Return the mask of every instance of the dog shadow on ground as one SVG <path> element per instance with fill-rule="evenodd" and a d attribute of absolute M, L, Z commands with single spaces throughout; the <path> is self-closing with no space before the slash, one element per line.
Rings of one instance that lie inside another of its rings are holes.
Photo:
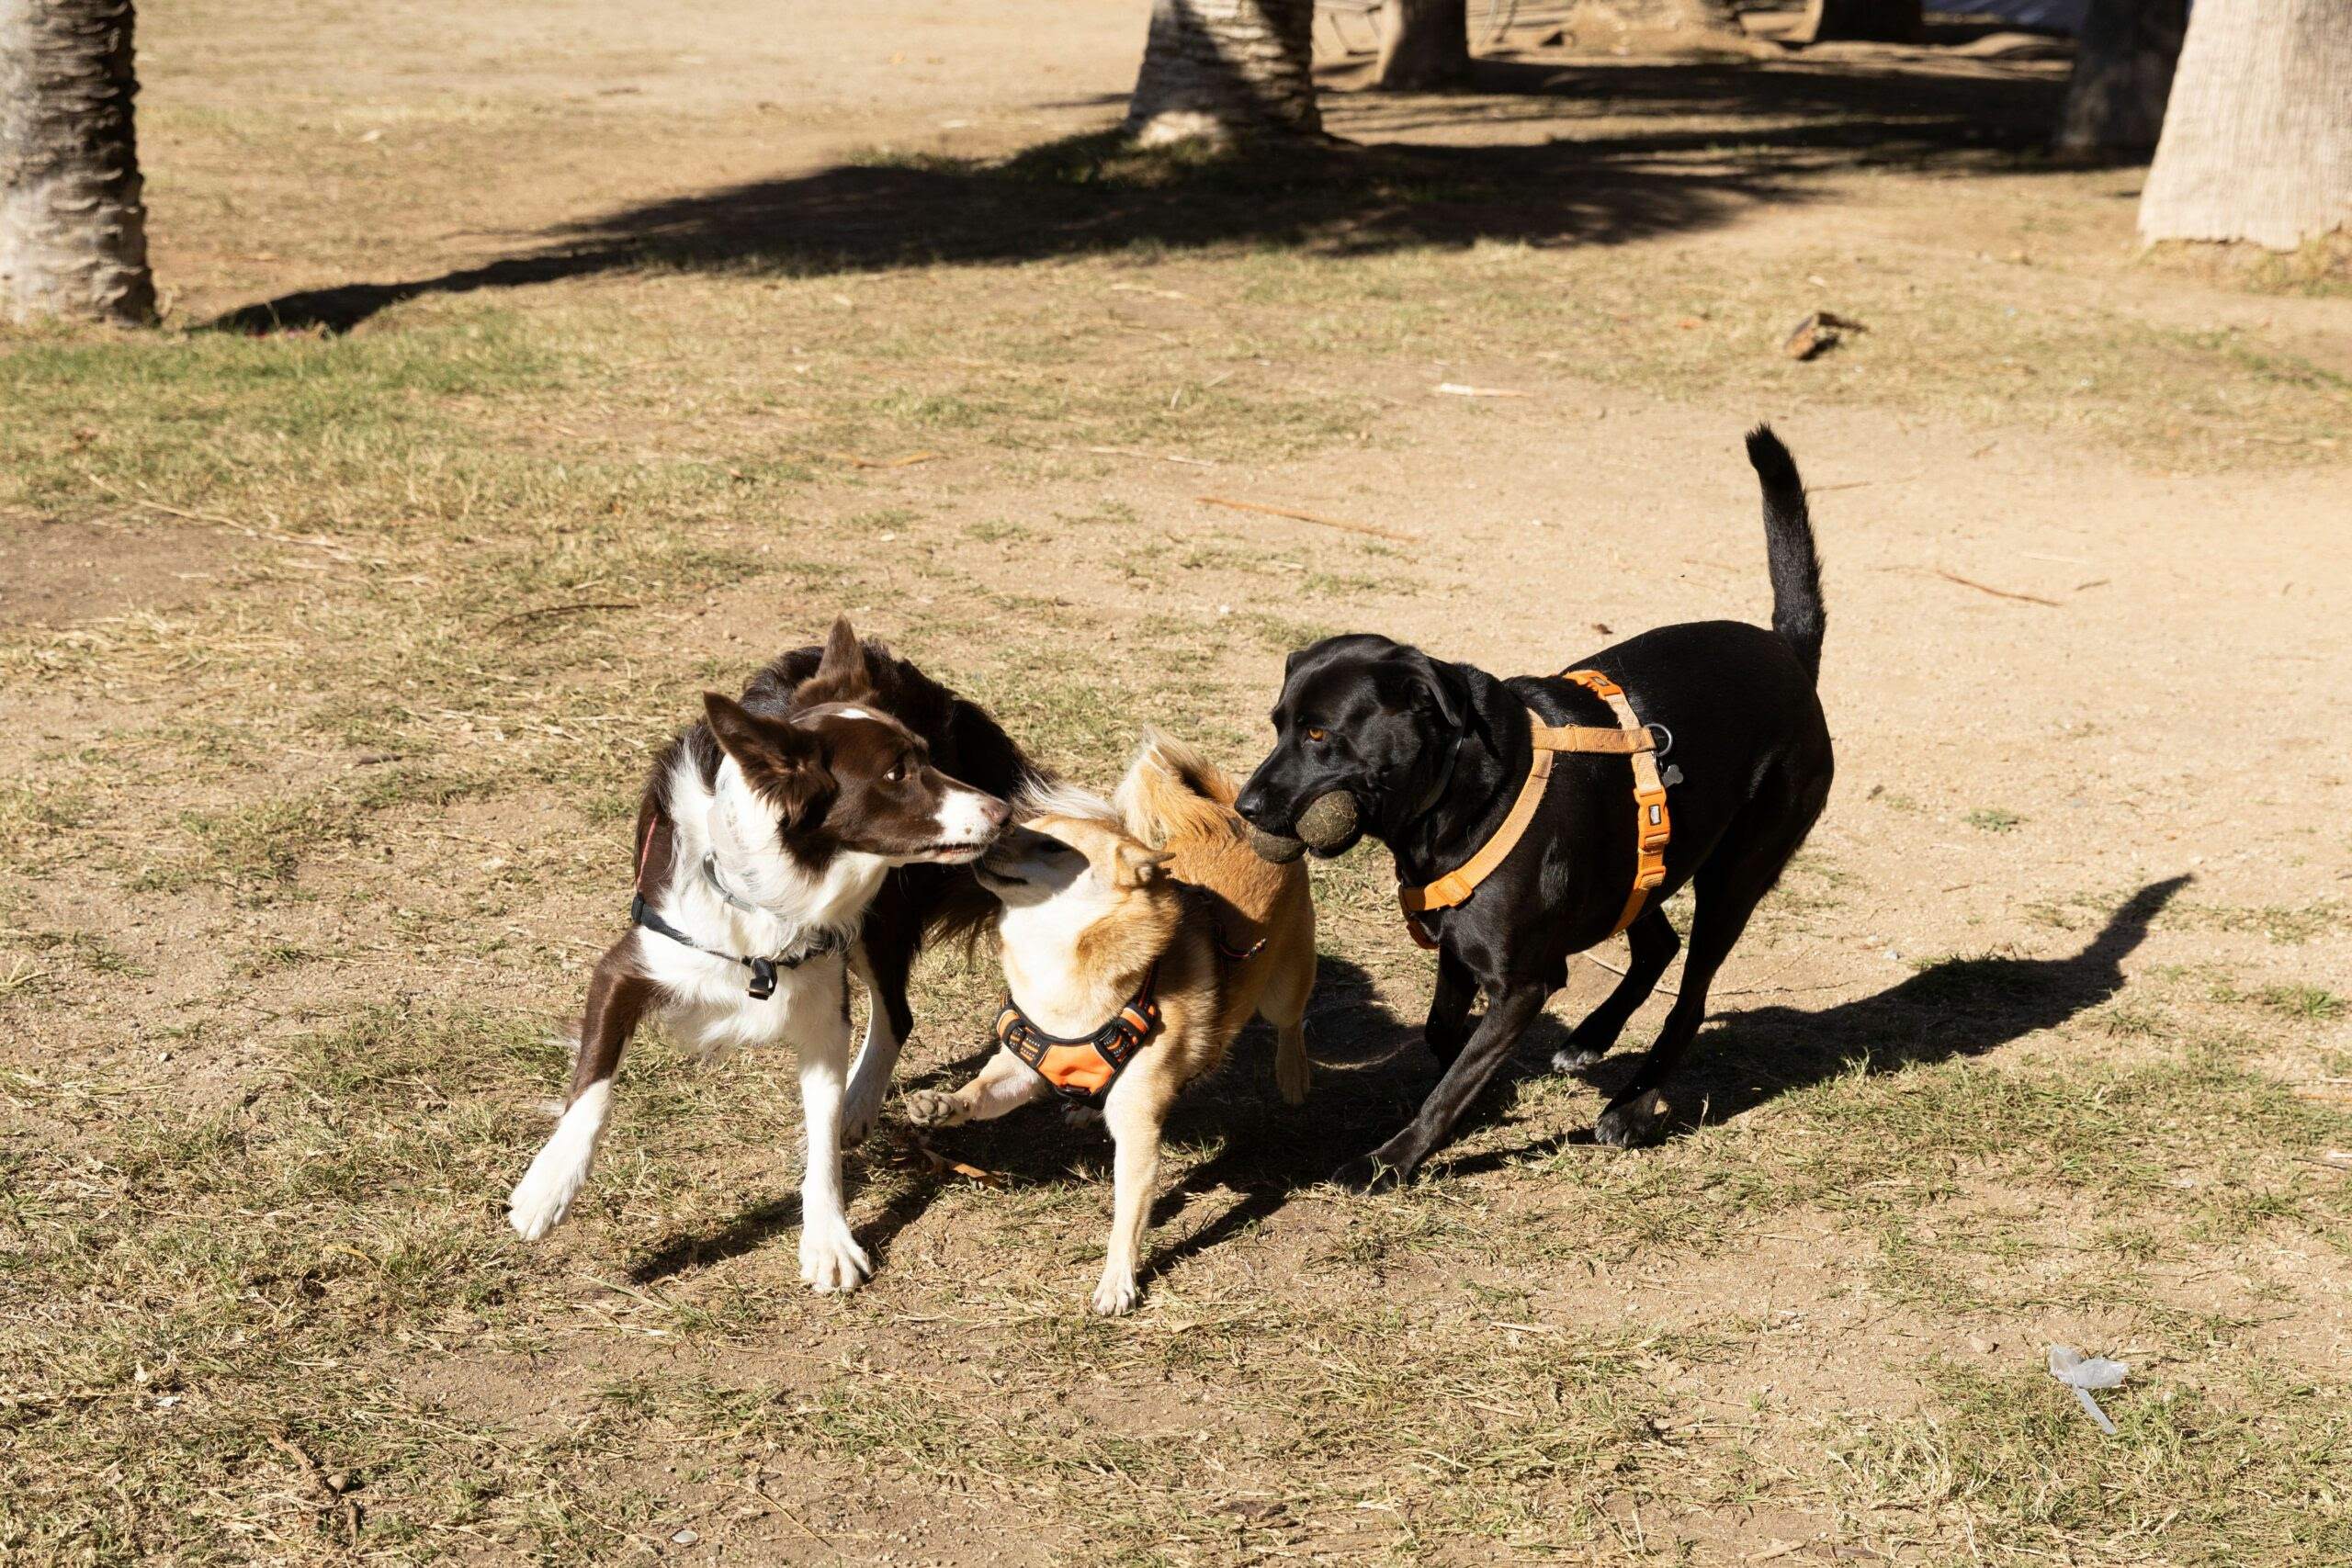
<path fill-rule="evenodd" d="M 1272 1032 L 1253 1023 L 1237 1042 L 1224 1069 L 1186 1095 L 1167 1127 L 1168 1166 L 1184 1169 L 1158 1200 L 1145 1280 L 1254 1226 L 1404 1124 L 1435 1081 L 1436 1066 L 1422 1043 L 1420 1021 L 1400 1018 L 1382 1001 L 1372 975 L 1349 960 L 1324 954 L 1306 1022 L 1316 1085 L 1305 1106 L 1284 1106 L 1272 1086 Z M 1982 1054 L 2064 1021 L 2115 997 L 2125 984 L 2121 965 L 2188 876 L 2150 884 L 2120 906 L 2081 952 L 2059 959 L 1956 958 L 1931 964 L 1889 989 L 1817 1010 L 1776 1006 L 1733 1012 L 1703 1032 L 1669 1088 L 1670 1103 L 1690 1108 L 1670 1122 L 1670 1138 L 1733 1119 L 1785 1094 L 1858 1072 L 1870 1076 Z M 1082 1179 L 1100 1184 L 1107 1209 L 1110 1144 L 1099 1126 L 1067 1126 L 1050 1103 L 929 1136 L 936 1153 L 1028 1185 Z M 799 1224 L 797 1195 L 748 1209 L 714 1230 L 662 1241 L 629 1273 L 640 1284 L 753 1249 Z M 1510 1084 L 1549 1072 L 1548 1059 L 1567 1039 L 1567 1025 L 1546 1012 L 1456 1132 L 1458 1141 L 1505 1113 Z M 858 1220 L 859 1237 L 878 1259 L 953 1178 L 919 1168 L 895 1180 L 882 1212 Z M 1433 1159 L 1426 1170 L 1436 1177 L 1494 1170 L 1564 1145 L 1593 1143 L 1589 1126 L 1557 1131 L 1509 1148 Z M 1580 1075 L 1606 1095 L 1630 1079 L 1641 1049 L 1630 1044 Z M 888 1120 L 862 1154 L 866 1165 L 922 1163 Z M 1220 1188 L 1240 1195 L 1204 1224 L 1181 1236 L 1161 1228 Z M 959 1084 L 994 1048 L 989 1043 L 920 1077 L 909 1087 Z"/>

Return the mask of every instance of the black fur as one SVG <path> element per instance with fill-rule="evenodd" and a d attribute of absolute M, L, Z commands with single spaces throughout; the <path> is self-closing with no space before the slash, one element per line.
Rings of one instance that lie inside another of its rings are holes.
<path fill-rule="evenodd" d="M 1747 443 L 1763 491 L 1775 630 L 1723 621 L 1663 626 L 1561 668 L 1597 668 L 1622 684 L 1642 721 L 1668 729 L 1682 782 L 1670 785 L 1667 877 L 1628 931 L 1632 956 L 1624 980 L 1575 1031 L 1555 1066 L 1577 1067 L 1604 1055 L 1681 945 L 1661 907 L 1684 884 L 1696 885 L 1690 955 L 1676 1004 L 1632 1082 L 1604 1109 L 1595 1130 L 1600 1141 L 1627 1147 L 1654 1136 L 1667 1114 L 1658 1092 L 1703 1021 L 1708 986 L 1756 907 L 1808 833 L 1826 800 L 1833 774 L 1832 745 L 1815 687 L 1826 616 L 1804 491 L 1787 450 L 1761 426 Z M 1267 832 L 1289 836 L 1304 806 L 1332 788 L 1356 795 L 1361 829 L 1390 847 L 1400 883 L 1423 886 L 1464 863 L 1494 835 L 1530 768 L 1527 709 L 1549 724 L 1614 725 L 1609 706 L 1583 688 L 1552 677 L 1499 678 L 1372 635 L 1330 637 L 1292 655 L 1274 716 L 1278 741 L 1238 796 L 1242 816 Z M 1465 903 L 1422 917 L 1439 945 L 1437 987 L 1424 1033 L 1443 1074 L 1412 1123 L 1334 1178 L 1358 1188 L 1403 1179 L 1440 1145 L 1566 976 L 1567 958 L 1608 937 L 1631 889 L 1636 854 L 1630 766 L 1623 757 L 1562 754 L 1536 817 L 1516 850 Z M 1487 1002 L 1475 1027 L 1469 1011 L 1476 993 Z"/>

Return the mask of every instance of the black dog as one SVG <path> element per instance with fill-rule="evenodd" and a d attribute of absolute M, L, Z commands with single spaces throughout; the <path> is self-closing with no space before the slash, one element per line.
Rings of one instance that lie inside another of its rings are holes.
<path fill-rule="evenodd" d="M 1747 440 L 1761 484 L 1775 629 L 1722 621 L 1668 626 L 1632 638 L 1583 661 L 1619 683 L 1667 760 L 1671 829 L 1664 875 L 1629 927 L 1628 973 L 1553 1059 L 1565 1071 L 1604 1055 L 1681 945 L 1661 906 L 1686 881 L 1697 888 L 1689 958 L 1675 1006 L 1631 1083 L 1603 1110 L 1595 1130 L 1601 1142 L 1630 1147 L 1654 1136 L 1667 1114 L 1660 1089 L 1700 1029 L 1713 976 L 1821 812 L 1832 784 L 1832 746 L 1815 686 L 1826 620 L 1805 494 L 1788 450 L 1761 425 Z M 1367 832 L 1390 847 L 1401 886 L 1425 886 L 1468 862 L 1502 827 L 1533 763 L 1529 710 L 1545 725 L 1611 726 L 1615 716 L 1598 694 L 1557 677 L 1498 678 L 1376 635 L 1331 637 L 1291 656 L 1273 717 L 1278 741 L 1238 798 L 1240 814 L 1266 835 L 1292 836 L 1308 805 L 1337 790 L 1354 797 L 1354 825 L 1316 852 L 1336 856 Z M 1360 1189 L 1404 1179 L 1442 1142 L 1566 977 L 1567 957 L 1607 938 L 1626 908 L 1638 858 L 1633 782 L 1625 756 L 1562 753 L 1518 845 L 1465 901 L 1419 917 L 1439 952 L 1437 984 L 1424 1034 L 1443 1072 L 1412 1123 L 1333 1179 Z M 1487 998 L 1485 1016 L 1469 1027 L 1474 991 Z"/>

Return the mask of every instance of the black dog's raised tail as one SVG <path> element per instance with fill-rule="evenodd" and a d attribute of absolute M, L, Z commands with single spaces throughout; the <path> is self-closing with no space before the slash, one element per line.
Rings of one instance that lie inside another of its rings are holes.
<path fill-rule="evenodd" d="M 1772 628 L 1791 646 L 1809 674 L 1817 679 L 1827 615 L 1821 591 L 1819 564 L 1804 490 L 1791 454 L 1768 425 L 1758 424 L 1746 438 L 1748 456 L 1760 481 L 1770 575 L 1773 590 Z"/>

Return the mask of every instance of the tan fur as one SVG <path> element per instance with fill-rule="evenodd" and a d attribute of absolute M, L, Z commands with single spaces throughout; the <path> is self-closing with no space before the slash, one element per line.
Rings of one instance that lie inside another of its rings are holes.
<path fill-rule="evenodd" d="M 1104 1272 L 1091 1301 L 1098 1313 L 1125 1313 L 1136 1301 L 1136 1273 L 1166 1114 L 1182 1088 L 1219 1066 L 1235 1036 L 1254 1012 L 1265 1017 L 1277 1032 L 1276 1080 L 1286 1101 L 1302 1102 L 1310 1082 L 1302 1021 L 1316 966 L 1314 918 L 1306 868 L 1270 864 L 1249 849 L 1230 781 L 1195 750 L 1149 734 L 1105 812 L 1071 810 L 1068 798 L 1026 824 L 1082 853 L 1108 908 L 1076 935 L 1071 953 L 1031 953 L 1009 933 L 1002 949 L 1012 993 L 1042 1028 L 1063 1036 L 1087 1033 L 1115 1013 L 1156 962 L 1160 1023 L 1112 1090 L 1103 1111 L 1116 1145 L 1114 1221 Z M 908 1097 L 910 1116 L 921 1125 L 947 1125 L 997 1115 L 1046 1094 L 1044 1083 L 1008 1052 L 1000 1052 L 969 1084 L 951 1094 L 930 1091 Z M 1238 964 L 1219 954 L 1217 944 L 1244 951 L 1263 938 L 1264 946 Z"/>

